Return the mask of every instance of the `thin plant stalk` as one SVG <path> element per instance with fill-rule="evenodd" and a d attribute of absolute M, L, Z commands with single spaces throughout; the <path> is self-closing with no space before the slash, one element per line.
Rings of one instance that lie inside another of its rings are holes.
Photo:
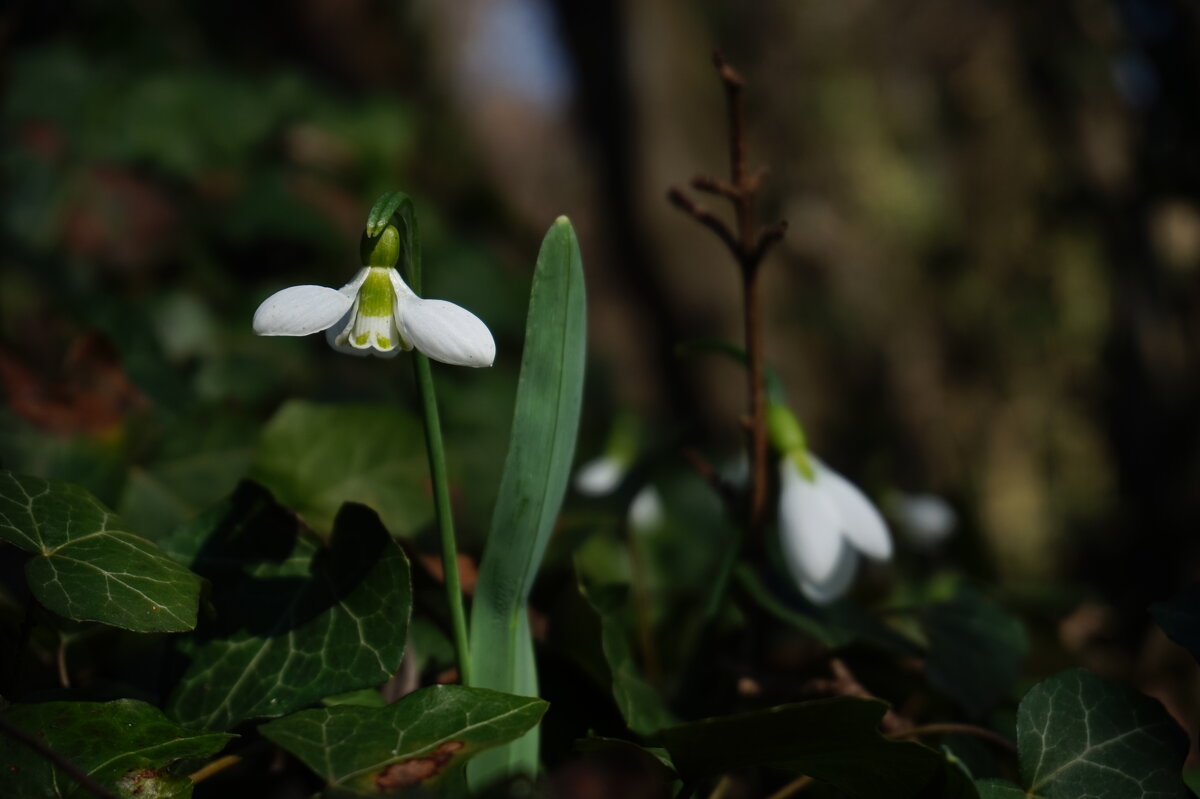
<path fill-rule="evenodd" d="M 413 359 L 415 376 L 420 394 L 427 449 L 441 549 L 445 585 L 460 681 L 463 684 L 470 684 L 470 663 L 467 625 L 462 594 L 455 535 L 439 415 L 430 362 L 425 355 L 416 352 Z"/>
<path fill-rule="evenodd" d="M 462 594 L 456 541 L 439 413 L 430 360 L 424 354 L 413 351 L 414 374 L 420 396 L 426 443 L 442 557 L 443 574 L 460 682 L 469 686 L 471 675 L 468 629 Z M 422 291 L 422 269 L 419 244 L 410 207 L 410 214 L 397 214 L 406 225 L 408 236 L 408 269 L 411 288 L 419 295 Z"/>

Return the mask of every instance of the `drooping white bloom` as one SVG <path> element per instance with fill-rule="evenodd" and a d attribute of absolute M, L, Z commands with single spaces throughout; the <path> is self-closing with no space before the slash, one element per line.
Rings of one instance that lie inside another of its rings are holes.
<path fill-rule="evenodd" d="M 628 471 L 628 467 L 617 458 L 609 455 L 603 455 L 583 464 L 575 474 L 574 485 L 577 491 L 586 496 L 603 496 L 616 490 Z M 641 488 L 630 504 L 628 511 L 628 520 L 631 528 L 637 531 L 647 531 L 660 526 L 664 516 L 661 498 L 657 490 L 652 486 L 648 485 Z"/>
<path fill-rule="evenodd" d="M 280 291 L 267 298 L 254 313 L 253 330 L 258 335 L 304 336 L 325 330 L 329 343 L 340 352 L 361 356 L 394 357 L 399 351 L 416 349 L 434 360 L 453 365 L 476 367 L 492 366 L 495 355 L 495 344 L 488 328 L 472 313 L 450 302 L 420 298 L 409 288 L 395 268 L 384 266 L 365 266 L 340 290 L 314 285 L 294 286 Z"/>
<path fill-rule="evenodd" d="M 617 488 L 627 471 L 626 467 L 615 458 L 607 455 L 602 455 L 586 463 L 577 470 L 574 480 L 574 485 L 577 491 L 586 496 L 600 496 L 610 493 Z"/>
<path fill-rule="evenodd" d="M 951 536 L 958 524 L 958 515 L 952 506 L 942 497 L 929 493 L 909 493 L 896 491 L 888 498 L 887 507 L 890 515 L 899 521 L 903 532 L 907 533 L 907 540 L 917 548 L 928 550 L 935 549 Z"/>
<path fill-rule="evenodd" d="M 804 594 L 812 601 L 821 604 L 833 601 L 847 590 L 855 574 L 860 554 L 874 560 L 888 560 L 892 553 L 892 540 L 886 524 L 876 508 L 859 489 L 810 454 L 806 461 L 811 467 L 811 478 L 802 473 L 793 458 L 785 456 L 781 463 L 779 526 L 782 551 L 789 571 Z"/>

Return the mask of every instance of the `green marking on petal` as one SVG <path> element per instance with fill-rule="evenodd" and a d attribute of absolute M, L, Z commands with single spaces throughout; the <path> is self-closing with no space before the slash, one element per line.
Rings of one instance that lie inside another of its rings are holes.
<path fill-rule="evenodd" d="M 816 476 L 814 468 L 806 450 L 804 449 L 796 449 L 787 454 L 792 460 L 801 476 L 811 483 L 816 483 Z"/>
<path fill-rule="evenodd" d="M 391 349 L 391 341 L 389 337 L 381 336 L 376 336 L 376 346 L 380 349 L 386 350 Z"/>
<path fill-rule="evenodd" d="M 370 333 L 365 332 L 360 334 L 359 334 L 354 337 L 354 343 L 356 346 L 363 347 L 367 346 L 370 337 Z"/>
<path fill-rule="evenodd" d="M 392 317 L 395 294 L 389 274 L 391 268 L 382 268 L 376 267 L 371 269 L 366 279 L 359 290 L 359 315 L 369 317 Z"/>

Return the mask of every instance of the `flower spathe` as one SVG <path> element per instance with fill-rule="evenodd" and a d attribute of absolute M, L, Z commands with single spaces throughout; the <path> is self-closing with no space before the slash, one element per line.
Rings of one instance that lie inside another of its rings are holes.
<path fill-rule="evenodd" d="M 255 312 L 252 326 L 256 334 L 270 336 L 304 336 L 325 330 L 330 345 L 340 352 L 362 356 L 393 357 L 402 350 L 416 349 L 430 358 L 447 364 L 475 367 L 491 366 L 495 356 L 495 343 L 487 327 L 472 313 L 450 302 L 419 298 L 407 285 L 396 268 L 389 266 L 365 266 L 340 290 L 320 286 L 306 285 L 286 288 L 268 297 Z"/>
<path fill-rule="evenodd" d="M 833 601 L 846 591 L 854 577 L 860 555 L 877 560 L 888 560 L 892 553 L 892 540 L 886 524 L 877 509 L 857 487 L 809 453 L 807 460 L 809 475 L 802 473 L 794 458 L 785 456 L 781 463 L 779 524 L 781 547 L 787 568 L 803 593 L 812 601 L 821 604 Z"/>

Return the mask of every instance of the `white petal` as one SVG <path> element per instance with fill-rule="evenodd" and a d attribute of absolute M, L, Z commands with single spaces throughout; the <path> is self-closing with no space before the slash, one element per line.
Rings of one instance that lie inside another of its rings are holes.
<path fill-rule="evenodd" d="M 822 481 L 810 482 L 801 475 L 790 458 L 784 458 L 781 467 L 780 507 L 779 520 L 781 547 L 788 568 L 799 583 L 826 584 L 835 574 L 842 545 L 841 518 L 832 500 L 826 493 Z"/>
<path fill-rule="evenodd" d="M 633 500 L 629 508 L 628 517 L 631 528 L 637 532 L 647 532 L 659 527 L 664 517 L 662 502 L 658 491 L 652 486 L 646 486 L 640 490 Z"/>
<path fill-rule="evenodd" d="M 416 298 L 416 294 L 412 290 L 404 281 L 398 269 L 392 268 L 389 274 L 393 288 L 398 298 L 405 298 L 407 299 Z"/>
<path fill-rule="evenodd" d="M 835 505 L 842 520 L 841 531 L 855 548 L 867 557 L 878 560 L 888 560 L 892 554 L 892 541 L 887 525 L 873 503 L 853 484 L 818 460 L 813 458 L 818 481 Z"/>
<path fill-rule="evenodd" d="M 827 604 L 841 597 L 850 586 L 856 573 L 858 562 L 858 554 L 843 538 L 834 569 L 828 579 L 823 582 L 817 582 L 800 577 L 797 582 L 803 594 L 811 601 L 817 604 Z"/>
<path fill-rule="evenodd" d="M 610 493 L 618 486 L 626 470 L 613 458 L 602 456 L 585 464 L 577 471 L 574 481 L 574 485 L 577 491 L 586 496 L 598 496 Z"/>
<path fill-rule="evenodd" d="M 339 291 L 353 300 L 357 295 L 362 285 L 370 273 L 370 267 L 363 266 L 348 283 L 343 286 Z"/>
<path fill-rule="evenodd" d="M 311 285 L 305 285 L 287 288 L 268 297 L 256 310 L 253 320 L 253 329 L 256 334 L 267 336 L 303 336 L 327 329 L 345 315 L 353 303 L 353 299 L 334 289 Z"/>
<path fill-rule="evenodd" d="M 926 493 L 909 494 L 897 491 L 888 504 L 889 510 L 899 519 L 911 542 L 918 546 L 927 548 L 936 546 L 949 537 L 957 526 L 957 514 L 952 506 L 945 500 L 937 495 Z"/>
<path fill-rule="evenodd" d="M 395 358 L 403 349 L 403 341 L 399 342 L 400 346 L 384 351 L 373 348 L 357 348 L 350 343 L 349 338 L 352 333 L 356 316 L 355 309 L 351 309 L 335 324 L 326 329 L 326 338 L 329 345 L 339 353 L 362 357 L 372 355 L 387 359 Z"/>
<path fill-rule="evenodd" d="M 466 310 L 452 303 L 440 300 L 427 300 L 397 294 L 396 317 L 401 326 L 401 332 L 405 339 L 430 358 L 447 364 L 476 367 L 492 366 L 495 355 L 495 344 L 490 332 L 480 319 Z"/>

